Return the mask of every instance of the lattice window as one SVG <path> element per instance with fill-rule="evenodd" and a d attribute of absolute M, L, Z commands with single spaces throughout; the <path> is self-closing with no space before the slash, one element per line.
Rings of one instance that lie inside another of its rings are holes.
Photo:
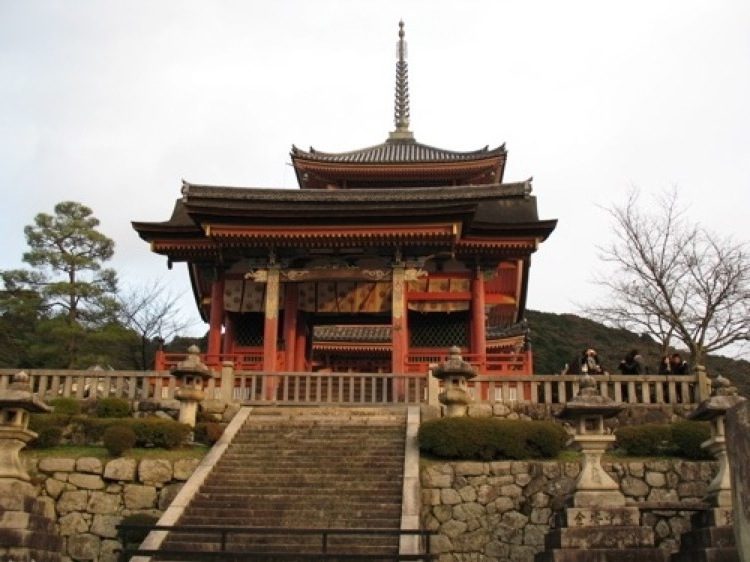
<path fill-rule="evenodd" d="M 235 344 L 244 347 L 257 347 L 263 345 L 264 325 L 264 313 L 246 313 L 244 314 L 233 315 L 235 330 Z"/>
<path fill-rule="evenodd" d="M 434 313 L 410 313 L 408 319 L 410 335 L 410 346 L 418 348 L 427 347 L 448 348 L 452 346 L 467 347 L 469 343 L 469 330 L 470 316 L 468 312 Z"/>

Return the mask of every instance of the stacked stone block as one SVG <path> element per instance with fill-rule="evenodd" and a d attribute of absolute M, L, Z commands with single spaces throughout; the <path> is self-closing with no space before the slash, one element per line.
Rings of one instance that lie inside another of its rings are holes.
<path fill-rule="evenodd" d="M 80 459 L 60 458 L 26 459 L 27 467 L 39 489 L 39 501 L 44 503 L 57 519 L 57 530 L 62 540 L 61 549 L 64 561 L 83 561 L 116 562 L 121 545 L 116 527 L 126 515 L 144 513 L 160 516 L 199 463 L 198 459 L 182 459 L 178 460 L 117 458 L 106 462 L 94 457 L 85 457 Z"/>
<path fill-rule="evenodd" d="M 572 492 L 580 470 L 579 463 L 500 461 L 496 462 L 438 462 L 425 466 L 421 475 L 424 528 L 436 532 L 432 545 L 441 562 L 494 561 L 531 562 L 536 554 L 545 550 L 545 537 L 554 526 L 554 517 L 565 505 L 565 500 Z M 628 502 L 638 502 L 641 507 L 640 524 L 653 530 L 656 545 L 670 553 L 678 551 L 681 534 L 689 528 L 692 509 L 676 509 L 675 503 L 699 507 L 708 485 L 716 471 L 716 463 L 659 460 L 640 462 L 604 462 L 603 467 L 618 483 Z"/>

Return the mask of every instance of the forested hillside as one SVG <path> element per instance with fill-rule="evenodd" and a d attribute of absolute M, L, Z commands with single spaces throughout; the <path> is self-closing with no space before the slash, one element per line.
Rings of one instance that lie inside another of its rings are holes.
<path fill-rule="evenodd" d="M 611 328 L 585 318 L 571 314 L 557 314 L 527 310 L 526 315 L 531 331 L 531 341 L 534 352 L 535 372 L 539 374 L 550 374 L 559 373 L 565 365 L 578 357 L 585 348 L 591 347 L 596 349 L 606 369 L 612 373 L 616 373 L 619 362 L 628 351 L 635 348 L 642 354 L 652 373 L 657 372 L 660 351 L 658 345 L 647 336 L 643 336 L 624 330 Z M 735 360 L 712 354 L 705 363 L 709 374 L 718 373 L 730 379 L 741 391 L 743 395 L 750 396 L 750 362 L 743 360 Z M 677 348 L 687 359 L 687 353 Z"/>

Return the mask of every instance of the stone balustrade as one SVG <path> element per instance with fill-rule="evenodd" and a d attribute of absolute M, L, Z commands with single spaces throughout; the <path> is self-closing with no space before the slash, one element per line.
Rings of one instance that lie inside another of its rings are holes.
<path fill-rule="evenodd" d="M 426 374 L 397 375 L 386 373 L 278 373 L 270 377 L 258 372 L 235 371 L 226 379 L 234 381 L 232 399 L 248 403 L 261 404 L 272 399 L 277 403 L 353 404 L 422 403 L 427 401 L 428 378 Z M 28 370 L 33 392 L 48 400 L 60 396 L 82 399 L 89 397 L 117 396 L 133 401 L 173 400 L 179 384 L 166 371 Z M 683 404 L 696 403 L 708 397 L 704 374 L 676 376 L 652 375 L 599 375 L 594 377 L 602 395 L 627 404 Z M 578 394 L 580 381 L 578 375 L 510 375 L 492 376 L 482 375 L 467 384 L 475 402 L 502 403 L 563 404 Z M 215 371 L 204 387 L 206 399 L 221 399 L 221 372 Z M 7 388 L 16 370 L 2 369 L 0 373 L 0 390 Z M 272 381 L 276 388 L 275 394 L 265 387 Z"/>

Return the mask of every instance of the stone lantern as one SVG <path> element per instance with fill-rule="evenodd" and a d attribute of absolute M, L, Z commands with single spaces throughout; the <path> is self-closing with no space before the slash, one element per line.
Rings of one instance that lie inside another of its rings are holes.
<path fill-rule="evenodd" d="M 616 416 L 625 407 L 599 394 L 595 380 L 588 374 L 580 378 L 580 393 L 566 404 L 559 416 L 572 422 L 575 433 L 571 440 L 573 447 L 581 451 L 583 463 L 576 485 L 576 489 L 573 498 L 573 505 L 577 507 L 588 507 L 601 505 L 612 506 L 625 506 L 625 498 L 618 485 L 604 470 L 601 465 L 601 456 L 616 440 L 614 435 L 606 431 L 603 420 Z"/>
<path fill-rule="evenodd" d="M 558 416 L 571 422 L 575 431 L 570 443 L 582 453 L 582 467 L 572 495 L 568 500 L 568 507 L 557 513 L 555 526 L 545 538 L 546 550 L 536 555 L 535 562 L 557 562 L 563 560 L 589 560 L 663 562 L 669 556 L 655 545 L 655 533 L 653 528 L 640 526 L 640 511 L 638 507 L 627 504 L 617 482 L 601 467 L 601 456 L 615 440 L 615 436 L 606 430 L 603 420 L 616 416 L 625 406 L 599 394 L 594 378 L 587 374 L 580 379 L 580 393 L 569 401 Z"/>
<path fill-rule="evenodd" d="M 0 478 L 13 478 L 25 481 L 30 479 L 20 462 L 19 453 L 29 441 L 37 437 L 36 433 L 28 429 L 30 413 L 49 412 L 53 409 L 43 403 L 39 397 L 31 392 L 28 382 L 28 375 L 23 372 L 15 374 L 8 389 L 0 391 Z"/>
<path fill-rule="evenodd" d="M 195 428 L 198 405 L 205 397 L 203 388 L 204 382 L 212 376 L 209 368 L 202 363 L 198 355 L 200 349 L 195 345 L 188 347 L 188 357 L 171 369 L 171 375 L 177 379 L 179 387 L 174 397 L 180 402 L 179 421 Z"/>
<path fill-rule="evenodd" d="M 468 389 L 467 381 L 476 376 L 476 369 L 463 359 L 457 345 L 450 348 L 448 360 L 438 365 L 432 372 L 433 376 L 443 382 L 443 390 L 438 396 L 438 400 L 446 406 L 446 417 L 460 417 L 466 415 L 467 407 L 471 399 Z"/>
<path fill-rule="evenodd" d="M 13 560 L 17 562 L 29 562 L 42 559 L 46 562 L 59 562 L 62 540 L 55 530 L 55 514 L 53 504 L 40 500 L 37 491 L 30 481 L 30 477 L 20 462 L 19 453 L 37 434 L 28 429 L 30 413 L 48 412 L 52 409 L 42 402 L 40 398 L 31 392 L 26 373 L 22 372 L 15 374 L 8 389 L 0 390 L 0 515 L 0 560 Z"/>
<path fill-rule="evenodd" d="M 732 508 L 731 476 L 727 451 L 725 428 L 726 412 L 746 399 L 738 395 L 738 389 L 732 386 L 728 379 L 719 375 L 711 381 L 712 390 L 711 397 L 699 404 L 697 409 L 689 415 L 689 419 L 710 421 L 711 427 L 711 438 L 700 445 L 715 457 L 719 465 L 718 473 L 708 487 L 706 500 L 715 508 Z"/>

